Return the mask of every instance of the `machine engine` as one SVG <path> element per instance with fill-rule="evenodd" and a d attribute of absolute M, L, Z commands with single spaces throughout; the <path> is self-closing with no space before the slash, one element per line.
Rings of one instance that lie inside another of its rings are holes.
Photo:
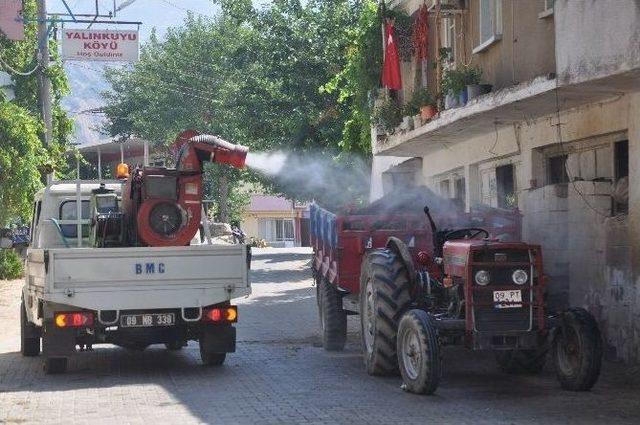
<path fill-rule="evenodd" d="M 203 187 L 202 174 L 204 161 L 228 164 L 238 168 L 243 168 L 248 150 L 246 147 L 229 143 L 217 137 L 209 135 L 200 135 L 192 129 L 180 134 L 175 144 L 177 151 L 175 168 L 157 167 L 139 167 L 133 170 L 126 182 L 122 194 L 121 210 L 124 217 L 125 229 L 124 246 L 187 246 L 198 230 L 201 222 Z M 108 244 L 100 240 L 99 229 L 94 246 L 114 246 L 114 236 L 110 239 Z M 96 224 L 101 220 L 96 217 Z"/>

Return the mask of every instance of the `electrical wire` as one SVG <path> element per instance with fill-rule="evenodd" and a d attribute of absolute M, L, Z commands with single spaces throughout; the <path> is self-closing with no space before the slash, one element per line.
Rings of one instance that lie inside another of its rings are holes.
<path fill-rule="evenodd" d="M 572 176 L 571 171 L 568 166 L 568 151 L 564 151 L 565 143 L 562 137 L 559 92 L 558 78 L 556 75 L 555 90 L 554 88 L 555 97 L 557 122 L 556 127 L 557 139 L 562 155 L 566 157 L 564 164 L 565 171 L 569 180 L 571 183 L 573 188 L 587 206 L 598 215 L 604 217 L 609 217 L 609 215 L 603 213 L 592 205 L 586 197 L 586 195 L 578 189 L 575 178 Z"/>
<path fill-rule="evenodd" d="M 23 72 L 24 71 L 19 71 L 15 69 L 8 64 L 0 57 L 0 64 L 2 65 L 8 70 L 15 74 L 22 76 L 28 76 L 32 75 L 35 71 L 39 69 L 40 65 L 38 62 L 35 67 L 29 71 Z"/>

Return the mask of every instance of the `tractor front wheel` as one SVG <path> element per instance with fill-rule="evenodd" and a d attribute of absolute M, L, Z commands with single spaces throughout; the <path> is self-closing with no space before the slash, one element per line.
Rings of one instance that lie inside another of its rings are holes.
<path fill-rule="evenodd" d="M 398 254 L 392 250 L 386 248 L 373 250 L 365 256 L 361 269 L 360 286 L 360 312 L 364 362 L 368 373 L 372 375 L 382 375 L 396 373 L 398 368 L 397 355 L 397 333 L 399 319 L 403 312 L 407 310 L 411 303 L 411 298 L 409 290 L 410 283 L 407 270 Z"/>
<path fill-rule="evenodd" d="M 597 323 L 592 315 L 583 308 L 574 308 L 566 311 L 562 314 L 560 324 L 555 334 L 553 342 L 553 355 L 557 377 L 563 389 L 574 391 L 587 391 L 591 389 L 598 379 L 601 367 L 603 352 L 603 346 L 600 332 Z"/>
<path fill-rule="evenodd" d="M 403 315 L 398 328 L 397 346 L 399 367 L 404 384 L 402 388 L 411 393 L 430 395 L 434 393 L 438 386 L 441 374 L 441 363 L 440 350 L 436 326 L 433 317 L 424 311 L 415 309 Z"/>

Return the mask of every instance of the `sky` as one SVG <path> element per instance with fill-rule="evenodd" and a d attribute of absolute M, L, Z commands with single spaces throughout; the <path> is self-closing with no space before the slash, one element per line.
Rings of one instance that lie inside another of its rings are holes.
<path fill-rule="evenodd" d="M 219 8 L 210 0 L 136 0 L 116 13 L 116 19 L 126 21 L 139 21 L 144 22 L 140 27 L 141 40 L 147 40 L 154 26 L 159 36 L 163 35 L 170 26 L 179 26 L 190 11 L 203 16 L 214 16 Z M 95 13 L 95 0 L 66 0 L 73 13 Z M 47 8 L 49 13 L 67 13 L 62 0 L 47 0 Z M 99 0 L 100 12 L 105 14 L 113 8 L 113 0 Z M 100 28 L 109 29 L 132 29 L 136 26 L 105 25 L 101 23 Z M 88 24 L 80 24 L 70 23 L 65 25 L 71 28 L 86 28 Z M 124 4 L 126 0 L 116 0 L 116 7 Z"/>

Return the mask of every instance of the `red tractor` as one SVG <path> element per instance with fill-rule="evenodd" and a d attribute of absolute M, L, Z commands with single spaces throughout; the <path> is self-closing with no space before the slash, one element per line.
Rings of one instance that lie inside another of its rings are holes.
<path fill-rule="evenodd" d="M 434 214 L 445 226 L 439 229 L 428 208 L 424 208 L 426 215 L 390 214 L 361 215 L 358 211 L 338 216 L 313 204 L 311 211 L 311 231 L 314 254 L 313 269 L 316 282 L 324 348 L 328 350 L 342 350 L 346 340 L 346 315 L 360 314 L 364 363 L 369 374 L 384 375 L 400 371 L 404 382 L 403 388 L 411 393 L 432 394 L 438 386 L 442 369 L 441 347 L 445 345 L 463 345 L 470 350 L 493 350 L 499 367 L 506 372 L 536 373 L 542 370 L 549 350 L 552 354 L 557 376 L 563 389 L 578 391 L 589 390 L 598 380 L 603 350 L 600 333 L 596 322 L 588 311 L 576 307 L 554 315 L 545 310 L 545 281 L 541 247 L 519 241 L 519 213 L 491 208 L 471 214 L 441 206 Z"/>

